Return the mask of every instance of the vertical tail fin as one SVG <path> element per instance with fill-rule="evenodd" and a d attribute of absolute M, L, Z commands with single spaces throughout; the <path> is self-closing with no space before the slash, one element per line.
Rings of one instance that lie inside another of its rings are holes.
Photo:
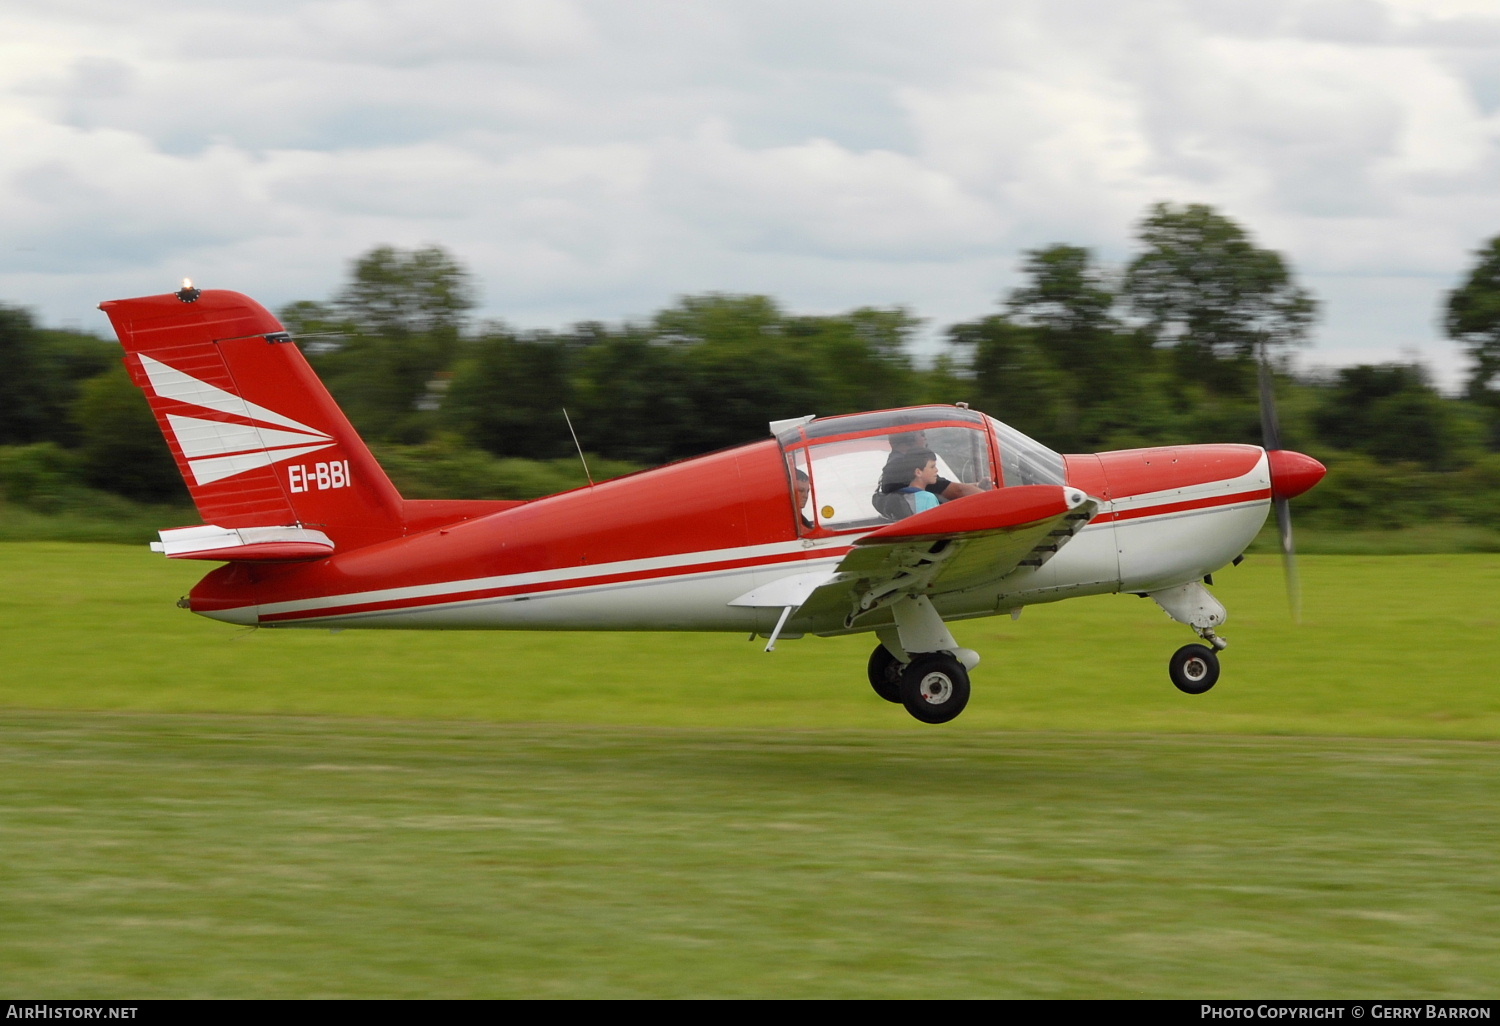
<path fill-rule="evenodd" d="M 126 351 L 125 362 L 134 382 L 143 390 L 205 524 L 224 530 L 217 535 L 199 528 L 163 534 L 167 554 L 217 558 L 301 558 L 359 547 L 402 535 L 402 499 L 280 323 L 262 306 L 239 292 L 185 289 L 180 293 L 101 303 Z M 240 555 L 206 555 L 234 550 Z"/>

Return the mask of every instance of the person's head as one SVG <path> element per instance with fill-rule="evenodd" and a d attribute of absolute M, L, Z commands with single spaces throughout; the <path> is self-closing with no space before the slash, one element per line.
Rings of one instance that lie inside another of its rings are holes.
<path fill-rule="evenodd" d="M 887 468 L 886 479 L 894 483 L 921 488 L 936 483 L 938 475 L 936 454 L 928 449 L 916 449 L 900 454 L 892 459 Z"/>
<path fill-rule="evenodd" d="M 799 510 L 806 505 L 811 495 L 810 481 L 807 474 L 797 469 L 794 473 L 794 487 L 796 504 Z"/>
<path fill-rule="evenodd" d="M 888 443 L 893 453 L 904 453 L 919 450 L 927 449 L 926 431 L 919 429 L 888 436 Z"/>

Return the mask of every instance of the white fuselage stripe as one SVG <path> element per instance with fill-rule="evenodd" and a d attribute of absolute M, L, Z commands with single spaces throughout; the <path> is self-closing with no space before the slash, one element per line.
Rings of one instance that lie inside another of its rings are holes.
<path fill-rule="evenodd" d="M 691 581 L 700 582 L 755 574 L 768 568 L 763 565 L 726 570 L 639 579 L 525 593 L 441 602 L 414 606 L 403 606 L 386 609 L 346 612 L 333 611 L 324 616 L 312 616 L 284 622 L 288 626 L 314 623 L 321 619 L 365 620 L 468 609 L 553 598 L 571 598 L 637 589 L 649 589 Z M 837 560 L 829 559 L 796 564 L 799 569 L 826 564 L 830 569 L 837 565 Z"/>
<path fill-rule="evenodd" d="M 362 592 L 267 604 L 258 608 L 262 615 L 350 605 L 424 598 L 445 594 L 519 587 L 677 568 L 683 568 L 684 576 L 693 574 L 692 566 L 765 557 L 771 557 L 812 550 L 803 548 L 799 540 L 762 545 L 676 554 L 668 556 L 562 568 Z M 833 539 L 830 547 L 847 548 L 852 538 Z M 768 563 L 764 567 L 779 565 L 802 566 L 805 561 L 777 561 Z"/>
<path fill-rule="evenodd" d="M 536 592 L 513 595 L 455 599 L 452 603 L 424 603 L 408 608 L 437 609 L 514 600 L 529 595 L 575 595 L 696 578 L 785 568 L 788 573 L 805 573 L 825 563 L 835 563 L 858 536 L 843 536 L 820 541 L 815 548 L 807 548 L 798 540 L 732 548 L 697 551 L 666 556 L 383 589 L 269 603 L 254 608 L 258 616 L 340 609 L 351 606 L 437 598 L 442 596 L 552 584 L 574 580 L 582 582 L 573 588 L 544 588 Z M 1112 512 L 1120 512 L 1122 504 L 1136 516 L 1088 525 L 1085 530 L 1138 526 L 1269 503 L 1269 499 L 1255 498 L 1197 509 L 1140 515 L 1145 496 L 1128 496 L 1112 504 Z M 1254 471 L 1238 478 L 1149 494 L 1153 505 L 1165 505 L 1267 486 L 1262 463 Z M 635 580 L 589 583 L 600 578 L 679 568 L 683 572 Z M 696 571 L 693 567 L 765 557 L 769 562 L 737 568 Z M 337 614 L 343 616 L 403 612 L 401 608 Z M 838 555 L 820 558 L 813 554 L 820 548 L 838 548 Z M 805 552 L 809 558 L 797 560 L 774 559 Z"/>

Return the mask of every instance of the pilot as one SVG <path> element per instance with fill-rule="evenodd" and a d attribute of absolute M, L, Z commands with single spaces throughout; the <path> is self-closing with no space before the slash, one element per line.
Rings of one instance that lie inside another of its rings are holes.
<path fill-rule="evenodd" d="M 800 470 L 794 470 L 795 503 L 802 526 L 809 531 L 816 526 L 802 511 L 810 500 L 811 494 L 810 481 L 807 474 Z"/>
<path fill-rule="evenodd" d="M 897 465 L 904 455 L 920 450 L 929 452 L 925 431 L 918 429 L 888 436 L 891 452 L 872 502 L 876 510 L 889 519 L 899 519 L 909 514 L 909 504 L 906 500 L 888 498 L 908 488 L 910 475 L 905 472 L 905 464 Z M 979 485 L 952 481 L 937 475 L 932 483 L 925 486 L 925 490 L 942 500 L 946 501 L 977 493 L 983 490 Z"/>
<path fill-rule="evenodd" d="M 894 520 L 936 507 L 941 501 L 932 488 L 939 480 L 936 453 L 926 449 L 916 449 L 891 456 L 883 475 L 880 497 L 884 500 L 883 514 Z"/>

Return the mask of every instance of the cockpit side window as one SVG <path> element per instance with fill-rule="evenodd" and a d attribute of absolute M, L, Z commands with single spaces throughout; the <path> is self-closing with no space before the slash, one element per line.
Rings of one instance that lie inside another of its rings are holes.
<path fill-rule="evenodd" d="M 808 448 L 814 490 L 816 522 L 826 529 L 838 531 L 878 526 L 888 521 L 874 506 L 874 499 L 883 469 L 890 455 L 890 448 L 881 435 L 819 443 Z"/>
<path fill-rule="evenodd" d="M 801 530 L 849 531 L 879 527 L 938 501 L 937 496 L 954 481 L 982 488 L 993 487 L 996 475 L 992 460 L 990 438 L 982 419 L 966 410 L 933 408 L 924 422 L 907 411 L 816 421 L 781 438 L 789 460 L 788 471 L 795 491 L 804 473 L 811 502 L 798 508 Z M 901 467 L 898 457 L 914 448 L 933 453 L 938 478 L 931 501 L 915 501 L 903 493 L 916 491 L 910 480 L 886 480 Z M 834 425 L 849 428 L 847 434 L 833 430 Z"/>
<path fill-rule="evenodd" d="M 787 454 L 788 458 L 788 470 L 792 485 L 792 497 L 799 534 L 807 533 L 816 529 L 813 492 L 808 465 L 806 449 L 797 449 Z"/>
<path fill-rule="evenodd" d="M 907 516 L 930 503 L 910 499 L 917 486 L 912 480 L 896 481 L 906 466 L 896 457 L 917 449 L 934 454 L 938 479 L 924 490 L 947 500 L 1001 486 L 1067 484 L 1064 457 L 996 419 L 962 407 L 932 406 L 828 418 L 806 418 L 774 424 L 772 428 L 787 458 L 789 489 L 799 533 L 867 530 Z M 892 494 L 908 501 L 892 501 Z"/>

